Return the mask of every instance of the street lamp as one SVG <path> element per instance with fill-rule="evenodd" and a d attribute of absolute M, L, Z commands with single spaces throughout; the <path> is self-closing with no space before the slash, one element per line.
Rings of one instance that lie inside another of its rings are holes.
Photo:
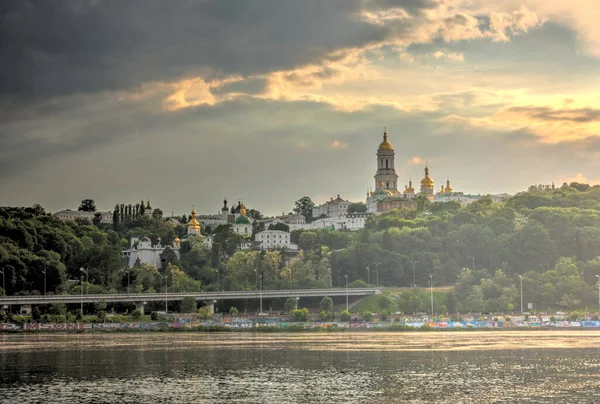
<path fill-rule="evenodd" d="M 381 263 L 382 265 L 382 262 L 378 262 L 376 267 L 376 286 L 378 289 L 379 285 L 378 287 L 379 283 L 378 281 L 379 267 Z"/>
<path fill-rule="evenodd" d="M 476 257 L 472 256 L 467 257 L 472 260 L 472 268 L 474 271 L 475 267 L 475 258 Z"/>
<path fill-rule="evenodd" d="M 81 303 L 80 313 L 83 320 L 83 275 L 81 275 L 80 278 L 80 289 L 81 295 L 80 299 Z"/>
<path fill-rule="evenodd" d="M 264 313 L 263 312 L 262 295 L 262 275 L 259 276 L 260 288 L 260 314 Z"/>
<path fill-rule="evenodd" d="M 415 270 L 416 263 L 420 262 L 418 261 L 414 261 L 412 262 L 413 268 L 413 287 L 417 288 L 416 287 L 416 283 Z"/>
<path fill-rule="evenodd" d="M 81 315 L 83 319 L 83 274 L 81 277 Z M 80 270 L 80 272 L 82 272 L 86 274 L 86 282 L 89 286 L 88 278 L 88 271 L 81 267 Z M 86 295 L 87 297 L 89 287 L 87 285 L 86 288 Z"/>
<path fill-rule="evenodd" d="M 599 312 L 600 310 L 600 275 L 595 275 L 595 276 L 598 280 L 597 284 L 598 286 L 598 291 L 599 307 Z"/>
<path fill-rule="evenodd" d="M 522 275 L 518 275 L 520 279 L 520 289 L 521 309 L 521 313 L 523 316 L 523 287 L 522 280 L 523 282 L 523 277 Z"/>
<path fill-rule="evenodd" d="M 258 273 L 256 268 L 252 269 L 254 270 L 256 276 L 254 277 L 256 278 L 255 281 L 255 290 L 258 290 Z"/>
<path fill-rule="evenodd" d="M 346 273 L 345 278 L 345 282 L 346 300 L 346 310 L 347 312 L 349 308 L 348 301 L 348 276 Z"/>
<path fill-rule="evenodd" d="M 429 275 L 430 281 L 430 289 L 431 307 L 431 314 L 433 318 L 434 309 L 433 302 L 433 275 Z"/>
<path fill-rule="evenodd" d="M 370 285 L 370 269 L 368 265 L 366 268 L 368 276 L 368 280 L 367 284 Z"/>

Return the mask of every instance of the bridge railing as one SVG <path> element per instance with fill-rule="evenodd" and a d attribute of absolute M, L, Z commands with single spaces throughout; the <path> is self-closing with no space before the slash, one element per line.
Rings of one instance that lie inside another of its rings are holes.
<path fill-rule="evenodd" d="M 222 299 L 226 296 L 235 296 L 239 298 L 242 296 L 255 297 L 261 294 L 266 294 L 272 296 L 281 295 L 281 297 L 293 297 L 294 295 L 311 294 L 345 293 L 346 288 L 321 288 L 319 289 L 293 289 L 271 290 L 266 289 L 250 291 L 216 291 L 198 292 L 152 293 L 90 294 L 84 294 L 36 295 L 21 296 L 17 295 L 7 296 L 0 296 L 0 305 L 5 301 L 13 301 L 18 300 L 23 302 L 45 300 L 49 301 L 72 300 L 119 300 L 117 299 L 132 300 L 158 299 L 169 298 L 196 297 L 209 299 L 218 297 Z M 372 293 L 377 292 L 381 288 L 347 288 L 349 294 Z"/>

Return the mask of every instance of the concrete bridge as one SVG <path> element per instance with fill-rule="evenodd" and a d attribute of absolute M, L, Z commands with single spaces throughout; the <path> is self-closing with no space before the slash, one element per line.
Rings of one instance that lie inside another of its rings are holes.
<path fill-rule="evenodd" d="M 261 299 L 268 298 L 290 298 L 334 296 L 365 296 L 381 293 L 381 288 L 329 288 L 327 289 L 267 290 L 257 291 L 233 291 L 199 292 L 154 293 L 132 294 L 56 295 L 14 296 L 0 296 L 0 305 L 6 306 L 11 305 L 36 305 L 58 303 L 73 304 L 96 303 L 102 301 L 109 303 L 124 302 L 134 303 L 143 313 L 146 302 L 165 301 L 179 301 L 186 297 L 193 297 L 198 301 L 202 301 L 214 311 L 214 303 L 219 300 Z"/>

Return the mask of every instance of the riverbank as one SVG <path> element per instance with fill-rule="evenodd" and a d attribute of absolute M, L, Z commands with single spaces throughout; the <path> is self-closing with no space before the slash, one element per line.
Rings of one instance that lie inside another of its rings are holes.
<path fill-rule="evenodd" d="M 263 332 L 267 333 L 286 332 L 354 332 L 359 331 L 390 332 L 403 331 L 409 332 L 416 331 L 465 331 L 480 330 L 484 331 L 505 330 L 536 330 L 573 329 L 600 330 L 600 321 L 560 321 L 539 323 L 527 322 L 462 321 L 458 322 L 413 322 L 409 323 L 359 322 L 308 322 L 302 323 L 236 318 L 235 321 L 221 322 L 190 322 L 186 321 L 166 322 L 134 322 L 112 323 L 30 323 L 14 324 L 0 323 L 0 332 L 14 333 L 65 332 L 85 333 L 90 332 L 180 332 L 184 331 L 201 332 Z"/>

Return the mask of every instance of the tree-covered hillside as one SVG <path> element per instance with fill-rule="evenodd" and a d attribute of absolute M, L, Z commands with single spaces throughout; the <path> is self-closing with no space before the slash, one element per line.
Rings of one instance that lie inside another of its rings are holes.
<path fill-rule="evenodd" d="M 163 277 L 168 277 L 170 286 L 180 290 L 243 290 L 284 288 L 344 286 L 358 280 L 391 287 L 428 287 L 430 278 L 435 286 L 455 285 L 448 306 L 461 311 L 500 311 L 520 308 L 521 274 L 525 303 L 533 303 L 535 308 L 570 308 L 597 305 L 596 275 L 600 275 L 600 187 L 574 183 L 557 188 L 536 185 L 500 204 L 487 197 L 462 208 L 458 202 L 440 203 L 419 202 L 417 209 L 392 211 L 370 219 L 365 229 L 357 232 L 332 231 L 328 229 L 292 232 L 292 238 L 303 250 L 298 256 L 284 252 L 235 251 L 240 240 L 229 225 L 214 228 L 212 249 L 206 249 L 205 237 L 187 237 L 181 244 L 181 260 L 169 248 L 164 252 L 161 268 L 145 266 L 128 271 L 119 251 L 128 247 L 129 236 L 146 236 L 165 245 L 186 234 L 185 224 L 175 225 L 160 215 L 132 216 L 109 225 L 84 221 L 64 223 L 49 215 L 39 206 L 28 208 L 0 208 L 0 267 L 5 273 L 6 293 L 43 293 L 45 270 L 48 293 L 76 293 L 82 273 L 80 267 L 88 269 L 90 292 L 125 291 L 128 287 L 140 292 L 150 292 L 163 287 Z"/>

